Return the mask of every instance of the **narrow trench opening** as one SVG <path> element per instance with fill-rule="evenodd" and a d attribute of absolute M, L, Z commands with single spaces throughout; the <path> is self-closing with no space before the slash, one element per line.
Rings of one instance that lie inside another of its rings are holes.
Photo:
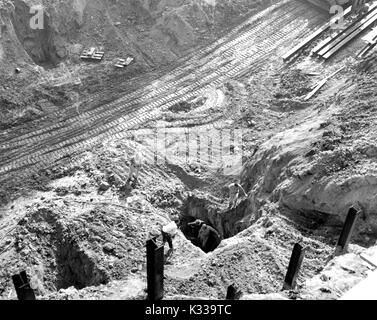
<path fill-rule="evenodd" d="M 192 194 L 185 200 L 185 205 L 180 216 L 180 228 L 187 239 L 207 253 L 213 251 L 218 247 L 222 240 L 230 238 L 235 236 L 247 228 L 249 225 L 245 224 L 248 214 L 248 199 L 241 200 L 236 207 L 231 209 L 227 208 L 221 208 L 205 196 L 201 194 Z M 204 230 L 199 226 L 194 223 L 197 219 L 206 225 Z M 208 245 L 206 243 L 208 238 Z"/>
<path fill-rule="evenodd" d="M 211 205 L 210 201 L 200 196 L 192 195 L 186 201 L 185 207 L 180 217 L 180 228 L 187 239 L 206 253 L 213 251 L 217 248 L 221 241 L 214 241 L 215 245 L 212 244 L 210 239 L 208 246 L 203 245 L 203 241 L 199 235 L 200 228 L 192 225 L 196 220 L 200 220 L 218 233 L 222 241 L 235 236 L 250 226 L 250 222 L 245 224 L 245 220 L 250 220 L 247 215 L 248 214 L 247 203 L 239 203 L 238 207 L 228 212 L 220 212 L 220 209 L 215 206 Z M 293 222 L 296 226 L 298 232 L 309 238 L 319 238 L 325 243 L 329 245 L 335 245 L 342 230 L 345 220 L 336 215 L 315 211 L 296 212 L 290 211 L 284 213 L 284 216 Z M 376 244 L 377 227 L 373 228 L 374 223 L 370 223 L 370 218 L 362 215 L 357 220 L 352 238 L 352 242 L 366 248 Z"/>
<path fill-rule="evenodd" d="M 58 249 L 56 258 L 57 266 L 56 286 L 57 290 L 68 288 L 72 286 L 79 290 L 89 286 L 96 286 L 108 283 L 109 279 L 105 271 L 98 268 L 96 262 L 91 259 L 86 252 L 82 250 L 73 242 L 69 242 L 67 243 L 63 243 Z"/>
<path fill-rule="evenodd" d="M 181 225 L 181 230 L 187 239 L 191 241 L 191 243 L 200 248 L 203 252 L 208 253 L 214 251 L 219 245 L 221 241 L 220 235 L 214 226 L 207 221 L 200 220 L 192 216 L 184 216 L 184 219 L 181 219 L 180 223 Z"/>
<path fill-rule="evenodd" d="M 223 239 L 229 238 L 237 234 L 242 230 L 235 229 L 236 221 L 240 214 L 244 215 L 244 206 L 241 206 L 239 211 L 236 215 L 232 212 L 222 212 L 217 206 L 212 204 L 209 200 L 202 196 L 192 195 L 186 199 L 186 202 L 179 219 L 180 228 L 186 238 L 203 251 L 207 253 L 214 251 L 219 245 Z"/>

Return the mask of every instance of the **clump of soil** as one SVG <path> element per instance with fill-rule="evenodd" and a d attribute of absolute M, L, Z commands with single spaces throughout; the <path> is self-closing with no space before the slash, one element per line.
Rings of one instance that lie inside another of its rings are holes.
<path fill-rule="evenodd" d="M 300 69 L 294 69 L 287 72 L 282 73 L 280 77 L 280 84 L 278 89 L 274 96 L 276 99 L 291 98 L 295 98 L 300 97 L 310 92 L 311 82 L 310 77 L 304 74 Z"/>

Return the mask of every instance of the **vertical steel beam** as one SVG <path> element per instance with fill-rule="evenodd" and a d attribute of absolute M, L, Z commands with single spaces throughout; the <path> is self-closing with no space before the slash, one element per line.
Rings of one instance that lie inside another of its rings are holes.
<path fill-rule="evenodd" d="M 13 275 L 12 278 L 18 299 L 19 300 L 36 300 L 36 298 L 34 292 L 29 283 L 28 277 L 25 271 L 23 271 L 19 274 Z"/>
<path fill-rule="evenodd" d="M 360 212 L 355 209 L 355 208 L 351 207 L 349 210 L 348 214 L 341 233 L 340 237 L 339 237 L 336 249 L 335 254 L 341 254 L 347 251 L 349 242 L 350 242 L 357 218 Z"/>
<path fill-rule="evenodd" d="M 233 284 L 229 286 L 228 287 L 226 296 L 226 300 L 239 300 L 242 294 L 242 292 L 236 288 L 237 287 Z"/>
<path fill-rule="evenodd" d="M 300 244 L 296 243 L 293 249 L 293 250 L 286 275 L 283 287 L 283 290 L 291 290 L 295 288 L 296 286 L 298 276 L 303 260 L 305 254 L 305 250 Z"/>
<path fill-rule="evenodd" d="M 148 300 L 155 301 L 163 299 L 164 290 L 163 286 L 164 270 L 164 246 L 158 247 L 156 243 L 156 238 L 148 240 L 146 245 L 147 251 L 147 286 Z"/>

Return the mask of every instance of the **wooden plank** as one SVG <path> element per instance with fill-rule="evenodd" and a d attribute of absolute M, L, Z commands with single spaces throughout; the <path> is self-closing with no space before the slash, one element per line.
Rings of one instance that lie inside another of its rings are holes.
<path fill-rule="evenodd" d="M 323 47 L 320 51 L 316 52 L 319 56 L 323 56 L 334 47 L 360 28 L 371 19 L 377 15 L 377 10 L 375 10 L 377 7 L 377 3 L 374 5 L 376 5 L 370 13 L 360 20 L 359 20 L 354 23 L 342 33 L 340 34 L 336 37 L 327 45 Z"/>
<path fill-rule="evenodd" d="M 340 49 L 355 38 L 358 35 L 362 32 L 377 20 L 377 15 L 374 16 L 374 17 L 367 22 L 357 30 L 351 34 L 345 39 L 340 43 L 328 52 L 323 56 L 324 59 L 328 59 Z"/>
<path fill-rule="evenodd" d="M 355 25 L 363 18 L 376 9 L 377 5 L 377 3 L 375 3 L 369 8 L 368 13 L 364 14 L 360 19 L 355 21 L 348 26 L 347 27 L 345 30 L 343 30 L 340 32 L 334 37 L 330 36 L 328 37 L 324 40 L 319 43 L 312 51 L 312 53 L 316 54 L 324 47 L 329 44 L 334 40 L 346 33 L 347 33 L 347 30 Z"/>
<path fill-rule="evenodd" d="M 359 58 L 363 58 L 367 56 L 374 47 L 376 47 L 377 43 L 377 42 L 373 44 L 368 44 L 361 50 L 359 52 L 356 57 Z"/>
<path fill-rule="evenodd" d="M 297 53 L 302 50 L 313 41 L 319 37 L 322 33 L 326 31 L 330 28 L 332 24 L 334 24 L 337 19 L 333 18 L 331 20 L 315 31 L 309 36 L 292 49 L 282 56 L 284 62 L 290 59 Z M 344 15 L 346 18 L 351 12 L 351 6 L 345 10 Z"/>
<path fill-rule="evenodd" d="M 366 255 L 362 253 L 358 256 L 360 256 L 360 258 L 375 268 L 377 268 L 377 257 L 375 256 L 371 257 Z"/>
<path fill-rule="evenodd" d="M 303 99 L 306 101 L 307 101 L 313 97 L 327 82 L 327 81 L 338 73 L 346 67 L 342 67 L 327 77 L 317 84 L 317 86 Z"/>
<path fill-rule="evenodd" d="M 376 42 L 377 38 L 377 27 L 376 27 L 371 30 L 373 31 L 371 31 L 366 35 L 361 39 L 364 40 L 366 42 L 370 44 L 374 44 Z"/>

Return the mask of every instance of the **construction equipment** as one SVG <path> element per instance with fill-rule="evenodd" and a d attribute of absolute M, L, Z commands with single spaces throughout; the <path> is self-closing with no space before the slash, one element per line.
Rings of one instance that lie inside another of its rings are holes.
<path fill-rule="evenodd" d="M 80 58 L 80 59 L 84 60 L 95 61 L 100 61 L 103 59 L 105 52 L 101 50 L 98 50 L 94 47 L 92 47 L 87 50 L 84 50 L 81 55 Z"/>
<path fill-rule="evenodd" d="M 117 59 L 115 63 L 115 67 L 120 68 L 125 68 L 125 67 L 130 65 L 135 59 L 132 57 L 128 56 L 126 59 L 120 58 Z"/>

